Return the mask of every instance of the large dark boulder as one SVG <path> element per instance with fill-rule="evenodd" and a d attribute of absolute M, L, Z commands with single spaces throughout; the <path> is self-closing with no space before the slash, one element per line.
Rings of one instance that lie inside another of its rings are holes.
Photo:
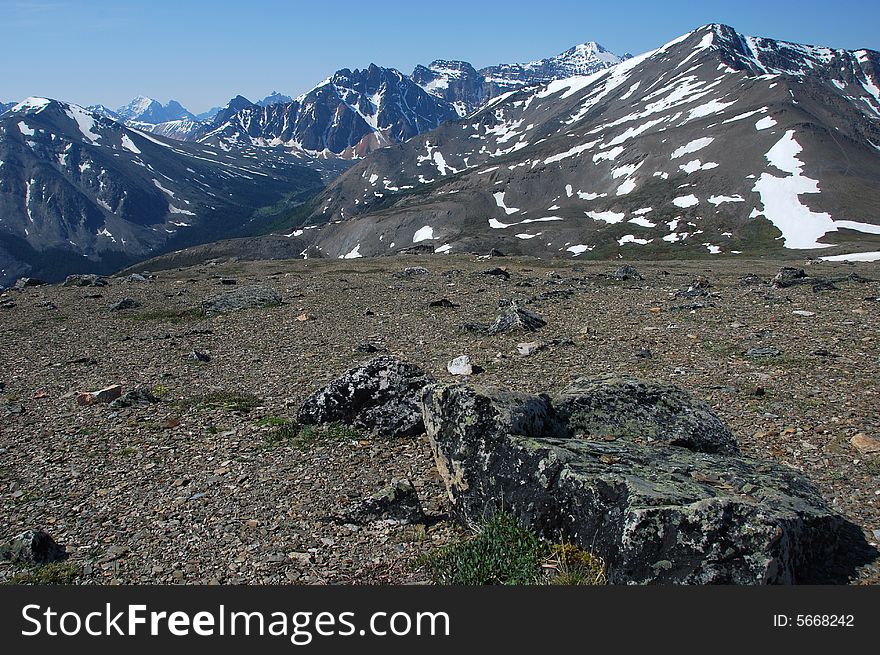
<path fill-rule="evenodd" d="M 49 534 L 42 530 L 28 530 L 13 538 L 10 542 L 0 546 L 0 558 L 19 564 L 31 565 L 52 563 L 64 559 L 68 556 L 64 547 L 57 544 Z"/>
<path fill-rule="evenodd" d="M 596 386 L 586 386 L 582 400 L 573 386 L 556 399 L 459 385 L 434 384 L 424 389 L 423 404 L 426 430 L 456 518 L 472 526 L 502 508 L 549 540 L 573 544 L 603 557 L 611 583 L 752 584 L 834 582 L 857 552 L 864 558 L 864 539 L 852 536 L 859 531 L 830 509 L 814 486 L 796 472 L 777 464 L 704 449 L 736 451 L 716 425 L 708 432 L 719 439 L 685 429 L 690 424 L 684 392 L 672 392 L 674 409 L 644 409 L 623 387 L 621 403 L 596 402 Z M 647 427 L 652 417 L 672 425 L 671 440 L 654 431 L 655 441 L 639 438 L 638 425 Z M 604 421 L 613 428 L 624 427 L 619 435 L 596 435 L 591 429 Z M 599 417 L 590 417 L 590 407 L 598 407 Z M 612 394 L 611 388 L 603 388 L 598 398 Z M 592 427 L 581 438 L 584 426 Z"/>
<path fill-rule="evenodd" d="M 341 423 L 382 436 L 391 437 L 415 436 L 425 432 L 420 403 L 422 388 L 435 381 L 415 365 L 404 362 L 393 356 L 379 356 L 362 365 L 350 369 L 325 387 L 314 392 L 299 409 L 298 419 L 301 424 L 314 424 Z"/>

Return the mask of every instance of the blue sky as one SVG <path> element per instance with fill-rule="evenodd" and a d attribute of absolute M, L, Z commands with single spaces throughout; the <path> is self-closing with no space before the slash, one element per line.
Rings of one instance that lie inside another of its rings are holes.
<path fill-rule="evenodd" d="M 165 101 L 173 97 L 196 113 L 224 103 L 237 92 L 256 101 L 274 89 L 296 96 L 341 67 L 362 68 L 373 62 L 410 73 L 415 65 L 440 58 L 464 59 L 479 67 L 496 63 L 527 61 L 553 55 L 581 42 L 595 40 L 616 53 L 648 51 L 707 22 L 724 22 L 747 34 L 850 49 L 867 48 L 880 50 L 880 3 L 847 0 L 786 2 L 741 0 L 721 2 L 621 0 L 589 1 L 541 0 L 532 2 L 459 0 L 309 1 L 258 0 L 249 2 L 178 0 L 0 0 L 3 33 L 0 42 L 0 101 L 19 100 L 29 95 L 42 95 L 84 104 L 102 103 L 115 108 L 140 93 Z"/>

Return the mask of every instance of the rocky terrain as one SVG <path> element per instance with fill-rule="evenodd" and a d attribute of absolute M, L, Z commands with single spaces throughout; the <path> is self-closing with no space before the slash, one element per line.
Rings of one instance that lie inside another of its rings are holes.
<path fill-rule="evenodd" d="M 318 391 L 353 365 L 392 354 L 442 383 L 459 382 L 556 397 L 577 378 L 612 374 L 676 385 L 716 414 L 731 429 L 711 428 L 720 440 L 705 457 L 720 460 L 733 452 L 814 484 L 817 490 L 798 492 L 857 526 L 872 549 L 880 540 L 880 424 L 878 396 L 880 265 L 778 260 L 638 262 L 635 270 L 618 261 L 454 256 L 246 262 L 227 260 L 107 279 L 77 278 L 64 285 L 21 285 L 0 294 L 0 543 L 30 529 L 45 529 L 69 555 L 69 581 L 80 583 L 419 583 L 427 578 L 413 563 L 420 556 L 467 532 L 449 516 L 451 506 L 426 435 L 410 427 L 392 438 L 340 425 L 295 427 L 295 422 L 322 422 L 301 407 L 306 399 L 333 415 Z M 880 583 L 877 562 L 861 565 L 848 580 L 854 584 Z M 9 579 L 23 566 L 0 560 L 0 578 Z M 383 507 L 403 497 L 404 519 Z M 254 302 L 254 308 L 227 312 L 236 302 Z M 699 483 L 724 484 L 723 475 Z M 603 451 L 610 467 L 618 455 Z"/>

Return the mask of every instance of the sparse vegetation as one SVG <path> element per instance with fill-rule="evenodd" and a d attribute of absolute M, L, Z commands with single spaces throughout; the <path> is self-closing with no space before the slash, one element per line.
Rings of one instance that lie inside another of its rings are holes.
<path fill-rule="evenodd" d="M 79 563 L 67 562 L 55 562 L 38 566 L 30 570 L 18 573 L 11 577 L 5 584 L 14 585 L 68 585 L 73 584 L 81 571 Z"/>
<path fill-rule="evenodd" d="M 221 391 L 217 391 L 201 395 L 190 397 L 179 402 L 183 409 L 192 408 L 217 408 L 243 412 L 247 412 L 259 405 L 260 401 L 256 395 L 244 392 Z"/>
<path fill-rule="evenodd" d="M 587 552 L 567 544 L 549 544 L 524 527 L 511 515 L 505 512 L 499 512 L 482 525 L 475 536 L 443 547 L 417 560 L 417 565 L 426 570 L 433 581 L 438 584 L 463 585 L 521 585 L 554 584 L 592 585 L 605 583 L 604 566 L 600 559 Z"/>
<path fill-rule="evenodd" d="M 127 314 L 129 320 L 142 322 L 153 321 L 175 324 L 186 323 L 204 319 L 206 315 L 201 310 L 196 308 L 176 309 L 170 309 L 165 308 L 142 312 Z"/>
<path fill-rule="evenodd" d="M 257 426 L 270 427 L 263 438 L 266 447 L 273 448 L 281 446 L 286 446 L 298 449 L 306 449 L 317 443 L 331 441 L 339 441 L 356 439 L 360 436 L 358 432 L 347 426 L 337 423 L 321 426 L 302 425 L 293 420 L 276 417 L 266 417 L 257 422 Z"/>

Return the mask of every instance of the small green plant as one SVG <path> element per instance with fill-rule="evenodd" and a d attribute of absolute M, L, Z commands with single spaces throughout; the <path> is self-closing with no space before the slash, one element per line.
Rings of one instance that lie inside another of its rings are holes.
<path fill-rule="evenodd" d="M 30 570 L 15 574 L 5 584 L 16 585 L 69 585 L 74 583 L 81 571 L 81 566 L 73 562 L 55 562 L 38 566 Z"/>
<path fill-rule="evenodd" d="M 184 399 L 180 403 L 183 408 L 217 408 L 226 409 L 234 411 L 247 412 L 259 405 L 260 401 L 258 397 L 251 393 L 239 392 L 219 391 Z"/>
<path fill-rule="evenodd" d="M 553 585 L 567 585 L 586 586 L 603 585 L 607 583 L 604 563 L 600 557 L 567 543 L 565 544 L 553 544 L 550 548 L 550 554 L 542 565 L 545 576 L 545 583 Z"/>
<path fill-rule="evenodd" d="M 264 442 L 267 447 L 275 447 L 286 445 L 298 449 L 306 449 L 317 443 L 332 441 L 340 441 L 357 439 L 360 435 L 354 430 L 342 424 L 334 423 L 322 426 L 303 425 L 292 420 L 275 417 L 265 417 L 256 423 L 263 427 L 273 428 L 265 433 Z"/>
<path fill-rule="evenodd" d="M 511 514 L 502 511 L 497 513 L 484 523 L 473 537 L 447 545 L 417 559 L 416 565 L 424 569 L 436 584 L 465 585 L 526 585 L 549 584 L 593 585 L 605 583 L 604 565 L 599 558 L 574 546 L 566 544 L 550 544 L 522 525 Z"/>
<path fill-rule="evenodd" d="M 880 476 L 880 457 L 876 457 L 868 460 L 865 463 L 865 468 L 868 473 L 875 476 Z"/>
<path fill-rule="evenodd" d="M 160 384 L 156 384 L 151 390 L 154 396 L 161 399 L 169 393 L 169 389 L 165 386 Z"/>

